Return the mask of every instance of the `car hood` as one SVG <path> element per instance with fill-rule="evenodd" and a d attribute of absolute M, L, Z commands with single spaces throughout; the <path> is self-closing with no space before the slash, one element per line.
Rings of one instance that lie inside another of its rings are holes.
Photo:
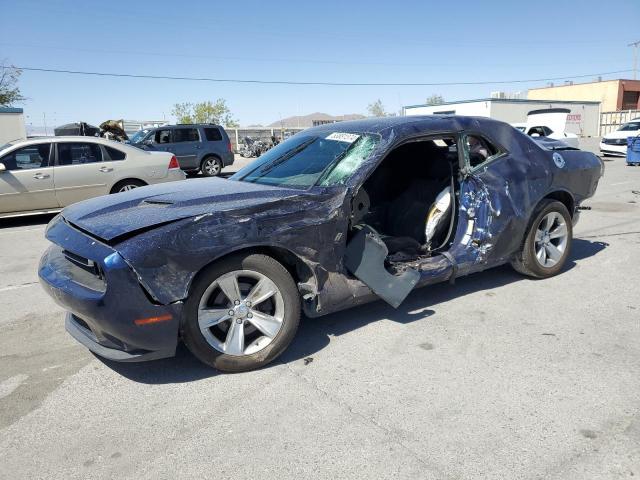
<path fill-rule="evenodd" d="M 614 131 L 607 134 L 602 138 L 606 139 L 618 139 L 637 136 L 640 135 L 640 130 L 630 130 L 628 131 Z"/>
<path fill-rule="evenodd" d="M 114 243 L 131 235 L 183 219 L 203 215 L 208 215 L 266 205 L 283 199 L 301 195 L 304 191 L 216 178 L 208 178 L 166 183 L 134 189 L 130 191 L 91 199 L 75 204 L 64 209 L 62 215 L 68 223 L 108 243 Z"/>

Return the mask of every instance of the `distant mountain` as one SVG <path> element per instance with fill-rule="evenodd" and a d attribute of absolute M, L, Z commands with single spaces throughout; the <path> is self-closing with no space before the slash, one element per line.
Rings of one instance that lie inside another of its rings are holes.
<path fill-rule="evenodd" d="M 327 123 L 331 121 L 341 121 L 362 119 L 366 116 L 358 114 L 351 114 L 335 116 L 319 112 L 314 113 L 302 116 L 292 116 L 269 124 L 268 127 L 277 128 L 306 128 L 314 126 L 318 122 Z"/>

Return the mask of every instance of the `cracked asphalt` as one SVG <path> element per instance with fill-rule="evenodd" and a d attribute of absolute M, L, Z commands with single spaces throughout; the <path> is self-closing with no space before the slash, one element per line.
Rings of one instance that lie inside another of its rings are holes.
<path fill-rule="evenodd" d="M 570 261 L 559 276 L 543 281 L 526 280 L 505 266 L 458 280 L 455 286 L 442 284 L 415 291 L 397 311 L 380 301 L 319 319 L 304 319 L 293 346 L 273 365 L 260 371 L 224 376 L 198 363 L 183 347 L 176 358 L 141 364 L 116 364 L 96 358 L 65 334 L 62 312 L 37 285 L 36 264 L 46 245 L 42 232 L 50 216 L 0 222 L 0 478 L 86 479 L 91 478 L 238 478 L 611 479 L 640 476 L 640 192 L 640 167 L 626 167 L 621 158 L 606 162 L 606 174 L 577 227 Z M 598 146 L 594 139 L 586 141 L 586 149 Z"/>

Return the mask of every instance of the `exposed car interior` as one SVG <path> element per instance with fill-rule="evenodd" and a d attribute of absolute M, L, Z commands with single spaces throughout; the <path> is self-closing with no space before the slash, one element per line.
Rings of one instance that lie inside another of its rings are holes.
<path fill-rule="evenodd" d="M 430 256 L 435 252 L 448 249 L 453 239 L 457 208 L 459 159 L 456 139 L 452 137 L 439 137 L 408 142 L 394 149 L 382 162 L 361 188 L 355 199 L 352 218 L 352 234 L 365 226 L 379 234 L 389 253 L 386 260 L 387 266 Z"/>

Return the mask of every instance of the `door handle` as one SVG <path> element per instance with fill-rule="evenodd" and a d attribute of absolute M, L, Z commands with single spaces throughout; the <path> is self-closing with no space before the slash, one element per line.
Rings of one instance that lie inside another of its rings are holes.
<path fill-rule="evenodd" d="M 45 174 L 38 172 L 39 173 L 35 173 L 33 176 L 34 179 L 39 179 L 37 180 L 49 178 L 50 176 L 49 174 Z"/>
<path fill-rule="evenodd" d="M 104 166 L 100 168 L 99 171 L 105 173 L 110 172 L 114 169 L 110 167 L 104 167 Z"/>

